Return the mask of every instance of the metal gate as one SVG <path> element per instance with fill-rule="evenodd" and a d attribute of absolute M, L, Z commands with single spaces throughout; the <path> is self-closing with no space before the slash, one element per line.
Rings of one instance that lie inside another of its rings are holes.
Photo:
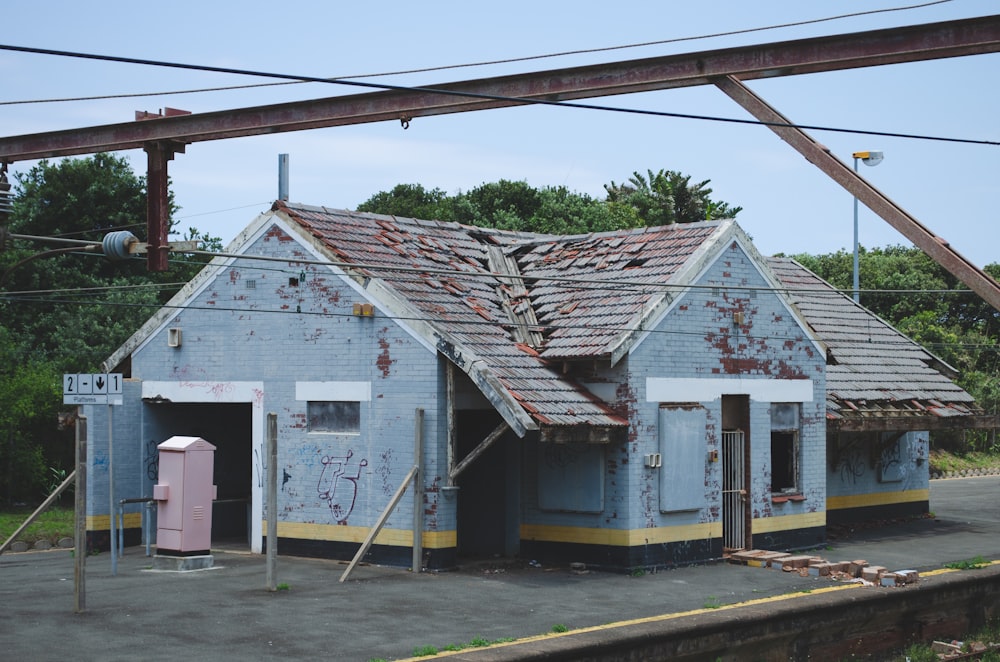
<path fill-rule="evenodd" d="M 723 456 L 723 487 L 722 491 L 723 505 L 723 552 L 742 550 L 746 547 L 746 509 L 745 466 L 745 438 L 742 429 L 722 432 Z"/>

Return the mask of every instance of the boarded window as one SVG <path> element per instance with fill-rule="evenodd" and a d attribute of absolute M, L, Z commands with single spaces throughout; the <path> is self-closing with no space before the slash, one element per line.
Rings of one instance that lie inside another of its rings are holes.
<path fill-rule="evenodd" d="M 800 445 L 799 440 L 799 413 L 800 405 L 796 403 L 771 403 L 771 465 L 772 493 L 781 494 L 791 494 L 800 493 L 799 472 Z"/>
<path fill-rule="evenodd" d="M 604 510 L 604 447 L 600 445 L 540 443 L 538 463 L 538 500 L 540 510 L 598 513 Z"/>
<path fill-rule="evenodd" d="M 705 483 L 707 448 L 707 413 L 703 408 L 690 406 L 680 407 L 662 406 L 659 410 L 659 443 L 662 465 L 659 469 L 659 507 L 662 512 L 696 510 L 705 506 Z"/>
<path fill-rule="evenodd" d="M 360 434 L 360 402 L 354 401 L 308 401 L 307 406 L 308 432 L 314 432 Z"/>

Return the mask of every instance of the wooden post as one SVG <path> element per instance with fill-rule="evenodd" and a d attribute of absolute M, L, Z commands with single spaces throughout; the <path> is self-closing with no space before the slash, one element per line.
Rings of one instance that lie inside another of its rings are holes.
<path fill-rule="evenodd" d="M 457 454 L 456 443 L 455 396 L 455 385 L 454 364 L 450 361 L 446 361 L 446 397 L 448 446 L 447 447 L 447 472 L 448 476 L 446 482 L 447 486 L 454 486 L 454 481 L 451 473 L 455 465 Z"/>
<path fill-rule="evenodd" d="M 267 455 L 268 459 L 267 472 L 267 529 L 266 552 L 266 581 L 267 589 L 272 592 L 277 590 L 276 579 L 277 536 L 277 414 L 272 412 L 267 414 Z"/>
<path fill-rule="evenodd" d="M 340 577 L 339 582 L 344 582 L 357 564 L 365 555 L 376 537 L 383 527 L 389 516 L 399 502 L 406 489 L 410 481 L 417 472 L 417 467 L 413 466 L 410 470 L 397 490 L 391 498 L 389 503 L 379 517 L 354 557 Z"/>
<path fill-rule="evenodd" d="M 417 408 L 415 412 L 414 463 L 415 467 L 413 497 L 413 528 L 412 569 L 413 573 L 420 573 L 422 568 L 422 541 L 423 519 L 423 474 L 424 470 L 423 455 L 423 440 L 424 412 L 423 408 Z"/>
<path fill-rule="evenodd" d="M 76 423 L 75 457 L 76 465 L 74 538 L 75 542 L 74 569 L 74 613 L 82 613 L 85 609 L 86 602 L 85 595 L 85 569 L 87 553 L 86 528 L 87 423 L 86 416 L 78 415 Z"/>

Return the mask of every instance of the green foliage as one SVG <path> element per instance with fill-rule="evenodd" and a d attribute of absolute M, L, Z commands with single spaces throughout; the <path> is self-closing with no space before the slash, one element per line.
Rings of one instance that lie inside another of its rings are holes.
<path fill-rule="evenodd" d="M 0 496 L 9 500 L 32 500 L 49 486 L 49 467 L 63 471 L 73 463 L 72 427 L 59 427 L 62 372 L 99 372 L 102 363 L 180 286 L 201 269 L 205 260 L 171 259 L 169 272 L 148 273 L 143 257 L 114 264 L 96 251 L 19 239 L 0 255 L 0 482 Z M 85 159 L 67 159 L 54 164 L 44 160 L 16 179 L 9 228 L 13 234 L 99 241 L 110 231 L 130 230 L 141 239 L 145 233 L 146 195 L 144 179 L 134 174 L 125 158 L 102 153 Z M 191 228 L 186 239 L 200 239 L 208 249 L 221 249 L 221 240 Z M 177 208 L 169 201 L 171 213 Z"/>
<path fill-rule="evenodd" d="M 708 609 L 719 609 L 722 605 L 721 601 L 714 595 L 709 595 L 703 605 L 703 608 Z"/>
<path fill-rule="evenodd" d="M 74 527 L 75 515 L 73 507 L 63 507 L 54 505 L 38 516 L 34 522 L 30 525 L 18 536 L 18 540 L 25 542 L 32 546 L 37 540 L 45 540 L 55 545 L 61 538 L 74 537 Z M 7 540 L 27 519 L 38 505 L 34 504 L 29 506 L 7 509 L 0 512 L 0 542 Z"/>
<path fill-rule="evenodd" d="M 691 186 L 689 177 L 678 172 L 662 170 L 647 177 L 637 173 L 624 186 L 613 183 L 605 186 L 607 198 L 601 201 L 588 195 L 574 192 L 563 186 L 532 187 L 527 182 L 503 180 L 482 184 L 466 192 L 450 196 L 439 189 L 428 190 L 417 184 L 400 184 L 388 192 L 379 192 L 358 206 L 358 211 L 459 222 L 463 224 L 517 231 L 557 234 L 580 234 L 710 219 L 733 218 L 741 210 L 724 202 L 711 200 L 707 180 Z"/>
<path fill-rule="evenodd" d="M 413 652 L 413 657 L 433 656 L 438 654 L 438 649 L 431 645 L 423 645 L 415 648 Z"/>
<path fill-rule="evenodd" d="M 357 207 L 357 211 L 432 220 L 454 220 L 450 209 L 451 205 L 445 192 L 436 188 L 429 191 L 419 184 L 398 184 L 389 192 L 378 192 Z"/>
<path fill-rule="evenodd" d="M 904 652 L 904 658 L 910 662 L 938 662 L 940 658 L 937 653 L 932 650 L 930 646 L 920 643 L 909 646 Z"/>
<path fill-rule="evenodd" d="M 977 556 L 970 559 L 944 564 L 947 569 L 968 570 L 980 569 L 987 566 L 989 563 L 980 555 Z"/>
<path fill-rule="evenodd" d="M 605 187 L 609 202 L 624 204 L 633 208 L 645 226 L 656 226 L 735 217 L 742 207 L 731 207 L 728 203 L 712 201 L 709 196 L 713 192 L 708 186 L 710 179 L 691 186 L 690 176 L 676 171 L 662 170 L 655 172 L 648 170 L 645 176 L 636 171 L 627 183 L 617 184 L 613 181 Z"/>
<path fill-rule="evenodd" d="M 568 631 L 570 629 L 565 625 L 561 624 L 557 624 L 552 627 L 552 632 L 557 633 L 563 633 Z"/>

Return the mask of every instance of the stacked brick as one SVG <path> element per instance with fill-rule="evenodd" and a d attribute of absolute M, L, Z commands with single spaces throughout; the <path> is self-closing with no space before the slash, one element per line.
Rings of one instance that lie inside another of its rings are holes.
<path fill-rule="evenodd" d="M 795 555 L 788 553 L 763 550 L 746 550 L 732 553 L 729 558 L 730 562 L 742 564 L 752 567 L 778 569 L 787 572 L 794 572 L 802 576 L 828 577 L 834 580 L 860 580 L 866 584 L 890 587 L 912 584 L 919 581 L 919 573 L 914 570 L 901 570 L 890 572 L 886 567 L 870 564 L 864 560 L 837 562 L 829 562 L 821 557 L 813 555 Z"/>

